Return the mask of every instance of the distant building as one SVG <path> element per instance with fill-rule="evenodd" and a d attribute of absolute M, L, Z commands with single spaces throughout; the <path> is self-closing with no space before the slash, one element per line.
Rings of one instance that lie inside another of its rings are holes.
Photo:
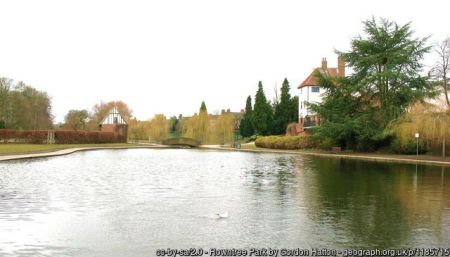
<path fill-rule="evenodd" d="M 209 114 L 208 116 L 211 118 L 210 121 L 213 125 L 216 122 L 220 115 L 225 114 L 229 114 L 233 116 L 234 120 L 234 128 L 235 130 L 239 130 L 240 126 L 240 122 L 245 112 L 242 108 L 240 112 L 231 112 L 230 109 L 222 109 L 220 113 L 221 114 Z"/>
<path fill-rule="evenodd" d="M 306 130 L 312 127 L 319 125 L 320 119 L 313 111 L 308 108 L 307 103 L 321 103 L 323 96 L 322 94 L 324 89 L 320 86 L 315 75 L 318 72 L 334 77 L 339 76 L 345 76 L 345 63 L 343 58 L 339 56 L 338 61 L 338 68 L 329 68 L 327 64 L 327 60 L 323 57 L 321 67 L 316 67 L 305 80 L 298 86 L 299 92 L 299 123 L 297 127 L 297 132 L 302 133 Z"/>
<path fill-rule="evenodd" d="M 102 121 L 100 125 L 100 130 L 103 132 L 112 132 L 117 134 L 121 137 L 124 142 L 126 142 L 127 138 L 128 130 L 128 124 L 119 112 L 116 106 L 110 110 L 108 114 Z"/>

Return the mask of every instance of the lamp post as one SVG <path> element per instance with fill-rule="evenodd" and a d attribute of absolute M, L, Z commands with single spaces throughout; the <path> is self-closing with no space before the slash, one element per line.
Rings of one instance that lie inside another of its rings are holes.
<path fill-rule="evenodd" d="M 416 143 L 416 156 L 418 156 L 418 147 L 419 133 L 415 133 Z"/>

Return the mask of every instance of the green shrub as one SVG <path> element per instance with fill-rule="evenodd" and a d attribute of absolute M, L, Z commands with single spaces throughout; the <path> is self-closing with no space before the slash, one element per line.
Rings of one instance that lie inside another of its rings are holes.
<path fill-rule="evenodd" d="M 255 145 L 258 147 L 276 149 L 290 149 L 288 150 L 297 149 L 305 149 L 314 147 L 313 139 L 309 136 L 266 136 L 264 137 L 258 137 L 255 142 Z"/>
<path fill-rule="evenodd" d="M 328 137 L 320 141 L 319 140 L 318 147 L 325 150 L 331 150 L 332 147 L 337 146 L 337 142 L 333 139 Z"/>

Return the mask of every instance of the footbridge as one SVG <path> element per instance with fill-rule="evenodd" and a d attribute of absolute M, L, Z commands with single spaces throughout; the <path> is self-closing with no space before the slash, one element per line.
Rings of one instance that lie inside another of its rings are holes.
<path fill-rule="evenodd" d="M 201 143 L 197 140 L 191 138 L 187 138 L 182 137 L 178 138 L 169 138 L 162 141 L 163 146 L 164 145 L 175 146 L 179 146 L 184 147 L 182 146 L 193 147 L 198 147 L 200 144 Z"/>

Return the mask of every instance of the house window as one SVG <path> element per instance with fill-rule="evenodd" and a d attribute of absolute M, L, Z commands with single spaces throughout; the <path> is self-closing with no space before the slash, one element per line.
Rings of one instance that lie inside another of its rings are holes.
<path fill-rule="evenodd" d="M 320 91 L 320 87 L 316 86 L 314 86 L 311 88 L 311 92 L 314 93 L 319 93 Z"/>

